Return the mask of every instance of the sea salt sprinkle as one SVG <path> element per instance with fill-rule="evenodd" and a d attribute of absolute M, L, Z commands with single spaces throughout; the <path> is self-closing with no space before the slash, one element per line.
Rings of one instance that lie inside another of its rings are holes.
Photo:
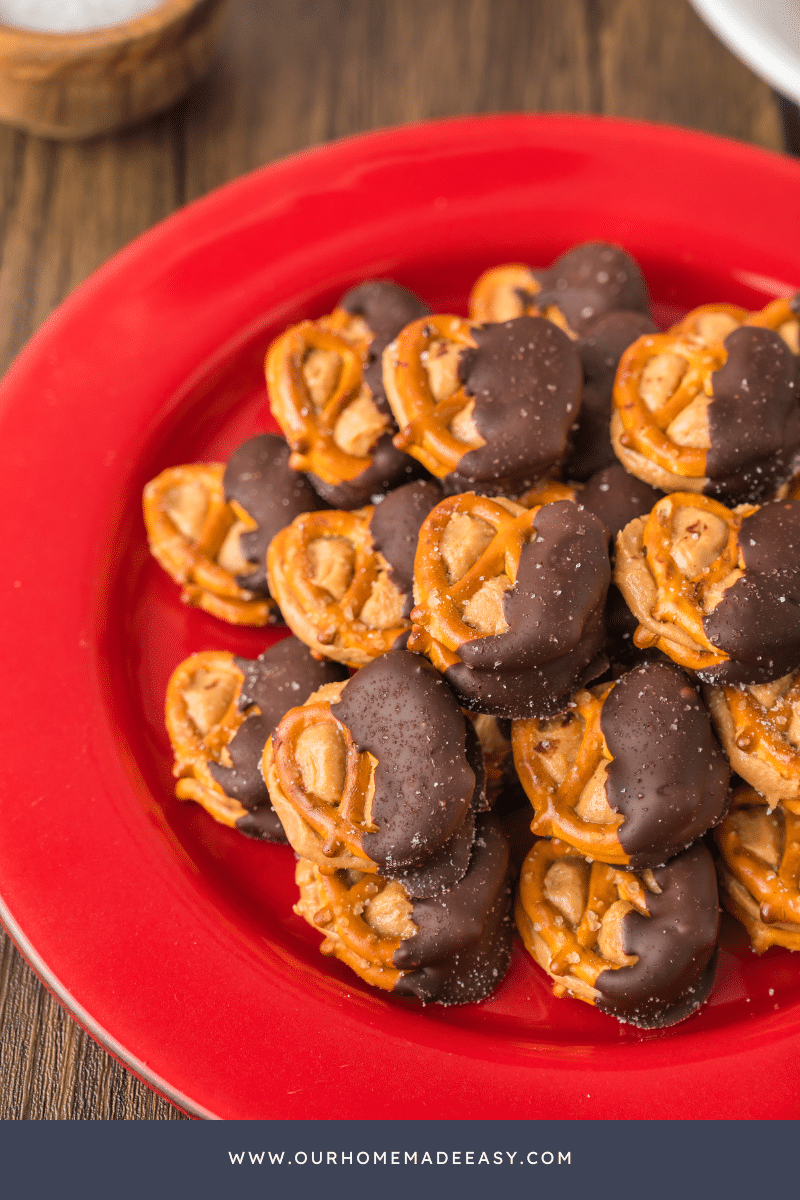
<path fill-rule="evenodd" d="M 82 32 L 112 26 L 138 17 L 159 7 L 163 0 L 0 0 L 0 22 L 22 29 L 52 32 Z"/>

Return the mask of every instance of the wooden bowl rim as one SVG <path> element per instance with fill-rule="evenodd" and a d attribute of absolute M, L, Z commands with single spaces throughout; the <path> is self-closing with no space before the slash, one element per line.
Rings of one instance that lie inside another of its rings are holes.
<path fill-rule="evenodd" d="M 28 53 L 34 56 L 41 52 L 51 55 L 60 48 L 68 55 L 90 52 L 134 41 L 161 31 L 187 16 L 195 9 L 209 3 L 209 0 L 162 0 L 157 7 L 138 16 L 117 24 L 86 31 L 67 32 L 45 31 L 23 29 L 0 22 L 0 54 L 12 52 L 16 55 Z"/>

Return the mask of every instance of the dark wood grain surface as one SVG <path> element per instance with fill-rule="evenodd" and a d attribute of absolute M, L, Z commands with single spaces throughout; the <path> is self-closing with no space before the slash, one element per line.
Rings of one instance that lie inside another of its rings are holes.
<path fill-rule="evenodd" d="M 779 150 L 783 148 L 780 112 L 770 89 L 730 55 L 681 0 L 279 0 L 234 0 L 217 66 L 209 79 L 175 110 L 125 133 L 82 144 L 58 144 L 0 126 L 0 367 L 3 371 L 27 339 L 68 292 L 128 241 L 187 202 L 237 176 L 301 148 L 373 128 L 449 115 L 507 110 L 591 112 L 685 125 Z M 5 936 L 0 933 L 0 1119 L 182 1119 L 182 1114 L 129 1074 L 83 1033 L 44 989 Z"/>

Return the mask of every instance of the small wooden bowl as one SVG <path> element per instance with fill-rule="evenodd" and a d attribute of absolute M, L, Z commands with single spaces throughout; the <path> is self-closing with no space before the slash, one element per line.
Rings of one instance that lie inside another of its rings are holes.
<path fill-rule="evenodd" d="M 157 8 L 129 21 L 84 33 L 33 32 L 0 24 L 0 120 L 42 136 L 61 139 L 87 138 L 124 127 L 174 104 L 204 75 L 211 63 L 228 0 L 164 0 Z"/>

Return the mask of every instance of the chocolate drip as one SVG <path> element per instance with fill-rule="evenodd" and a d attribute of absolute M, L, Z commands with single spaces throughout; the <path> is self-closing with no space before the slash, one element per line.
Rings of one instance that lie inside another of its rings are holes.
<path fill-rule="evenodd" d="M 477 783 L 466 757 L 466 720 L 446 682 L 426 660 L 405 650 L 390 651 L 359 670 L 344 687 L 341 700 L 331 708 L 337 720 L 349 730 L 360 752 L 367 751 L 377 759 L 372 815 L 377 831 L 363 834 L 363 849 L 387 877 L 393 878 L 396 871 L 420 864 L 452 838 L 465 819 Z"/>
<path fill-rule="evenodd" d="M 579 357 L 570 339 L 555 325 L 539 317 L 524 316 L 503 323 L 486 325 L 473 331 L 477 349 L 465 351 L 459 362 L 459 376 L 467 393 L 475 398 L 473 421 L 488 445 L 467 452 L 458 462 L 457 480 L 477 485 L 483 493 L 499 494 L 506 490 L 519 492 L 549 471 L 563 457 L 570 428 L 577 415 L 582 390 L 582 374 Z"/>
<path fill-rule="evenodd" d="M 726 805 L 730 770 L 712 728 L 709 715 L 686 674 L 674 665 L 650 661 L 620 677 L 601 710 L 601 729 L 613 759 L 607 767 L 606 795 L 611 808 L 626 818 L 617 833 L 632 868 L 652 867 L 667 861 L 720 820 Z"/>
<path fill-rule="evenodd" d="M 419 932 L 401 943 L 393 958 L 394 965 L 410 972 L 399 979 L 394 989 L 397 994 L 417 996 L 420 1000 L 451 1004 L 473 1002 L 489 994 L 501 981 L 510 960 L 513 930 L 509 914 L 511 897 L 508 874 L 509 860 L 508 844 L 495 819 L 488 815 L 480 818 L 472 859 L 469 869 L 461 882 L 443 897 L 414 901 L 412 916 Z"/>
<path fill-rule="evenodd" d="M 306 477 L 289 467 L 289 447 L 281 436 L 262 433 L 246 441 L 233 452 L 226 465 L 223 481 L 226 500 L 235 500 L 256 523 L 258 529 L 240 535 L 241 550 L 245 559 L 255 565 L 253 572 L 237 576 L 238 585 L 260 595 L 269 595 L 266 573 L 266 551 L 273 537 L 300 514 L 325 507 Z"/>
<path fill-rule="evenodd" d="M 369 280 L 351 289 L 339 301 L 339 306 L 351 314 L 362 316 L 367 326 L 374 334 L 364 372 L 364 381 L 370 389 L 374 401 L 381 412 L 393 420 L 384 389 L 382 375 L 382 355 L 386 347 L 406 325 L 430 313 L 429 307 L 415 294 L 390 280 Z"/>
<path fill-rule="evenodd" d="M 255 840 L 288 845 L 288 841 L 279 818 L 270 804 L 248 812 L 237 819 L 235 827 L 242 834 Z"/>
<path fill-rule="evenodd" d="M 387 561 L 393 583 L 407 597 L 402 616 L 408 617 L 413 606 L 413 582 L 414 560 L 421 525 L 428 514 L 443 497 L 441 489 L 436 483 L 422 480 L 408 484 L 389 493 L 383 501 L 376 506 L 370 521 L 370 530 L 375 548 Z"/>
<path fill-rule="evenodd" d="M 649 513 L 664 494 L 631 475 L 618 462 L 593 475 L 577 498 L 579 506 L 595 514 L 613 537 L 632 520 Z"/>
<path fill-rule="evenodd" d="M 553 263 L 548 272 L 547 282 L 537 298 L 538 307 L 542 310 L 551 305 L 557 306 L 565 317 L 571 329 L 582 335 L 590 323 L 603 314 L 613 311 L 626 310 L 648 314 L 650 310 L 648 293 L 642 272 L 633 258 L 618 246 L 601 242 L 590 242 L 572 248 Z"/>
<path fill-rule="evenodd" d="M 632 910 L 623 918 L 623 940 L 625 953 L 639 956 L 636 965 L 601 971 L 594 985 L 601 994 L 597 1007 L 635 1025 L 654 1027 L 672 1024 L 688 1015 L 707 997 L 713 982 L 713 959 L 720 919 L 716 876 L 712 857 L 704 845 L 699 842 L 653 873 L 661 894 L 647 894 L 648 918 Z"/>
<path fill-rule="evenodd" d="M 391 433 L 387 433 L 380 438 L 371 452 L 371 464 L 352 479 L 335 484 L 328 484 L 312 473 L 308 477 L 317 492 L 329 504 L 338 509 L 350 510 L 362 507 L 373 502 L 376 496 L 381 496 L 406 483 L 427 474 L 416 460 L 394 447 Z"/>
<path fill-rule="evenodd" d="M 800 441 L 800 409 L 795 378 L 797 360 L 778 333 L 765 328 L 741 327 L 729 334 L 724 343 L 728 357 L 724 365 L 712 375 L 713 399 L 707 408 L 711 444 L 706 456 L 706 472 L 712 481 L 706 492 L 734 503 L 746 500 L 758 503 L 791 474 L 792 459 Z"/>
<path fill-rule="evenodd" d="M 739 543 L 745 566 L 745 574 L 726 590 L 716 608 L 703 618 L 704 629 L 712 644 L 730 655 L 730 660 L 711 670 L 697 673 L 707 682 L 759 683 L 773 680 L 800 668 L 800 501 L 788 500 L 767 503 L 743 521 L 739 536 Z"/>

